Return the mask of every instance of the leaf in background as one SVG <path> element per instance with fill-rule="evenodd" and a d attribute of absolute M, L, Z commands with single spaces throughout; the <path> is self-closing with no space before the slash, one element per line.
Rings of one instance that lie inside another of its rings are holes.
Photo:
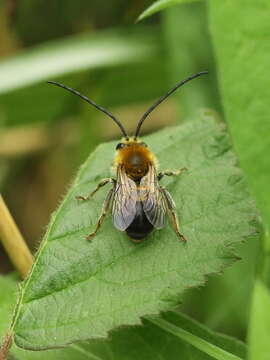
<path fill-rule="evenodd" d="M 156 13 L 167 8 L 178 4 L 183 3 L 198 1 L 199 0 L 159 0 L 157 1 L 156 1 L 151 5 L 138 17 L 138 21 L 143 20 L 143 19 L 152 15 L 155 13 Z"/>
<path fill-rule="evenodd" d="M 259 243 L 256 238 L 249 241 L 244 244 L 240 244 L 236 247 L 235 251 L 241 260 L 231 267 L 220 277 L 212 277 L 203 289 L 193 289 L 193 303 L 190 299 L 190 294 L 187 294 L 187 299 L 183 301 L 188 309 L 187 312 L 201 319 L 206 325 L 215 330 L 224 332 L 242 339 L 246 338 L 246 332 L 249 319 L 250 303 L 251 296 L 254 283 L 254 277 L 256 273 L 256 258 L 258 254 Z"/>
<path fill-rule="evenodd" d="M 179 120 L 188 119 L 196 114 L 197 108 L 211 108 L 221 113 L 221 109 L 216 76 L 215 71 L 215 63 L 209 33 L 207 15 L 207 11 L 205 2 L 193 2 L 172 7 L 162 13 L 162 27 L 166 43 L 166 60 L 167 68 L 170 74 L 171 82 L 175 82 L 192 74 L 204 70 L 208 70 L 209 74 L 194 82 L 175 94 L 178 102 L 180 115 Z"/>
<path fill-rule="evenodd" d="M 98 33 L 78 35 L 56 41 L 52 41 L 23 51 L 18 55 L 7 58 L 0 63 L 0 125 L 7 126 L 13 126 L 29 123 L 52 122 L 60 114 L 67 114 L 71 116 L 79 100 L 68 97 L 67 93 L 54 88 L 45 83 L 46 80 L 60 80 L 67 83 L 71 86 L 76 87 L 80 84 L 81 91 L 88 85 L 88 90 L 97 84 L 97 69 L 126 65 L 136 65 L 150 59 L 156 53 L 155 38 L 156 33 L 154 29 L 149 30 L 139 26 L 135 31 L 126 32 L 119 30 L 109 30 Z M 96 69 L 95 74 L 89 72 Z"/>
<path fill-rule="evenodd" d="M 268 38 L 270 28 L 268 15 L 270 10 L 270 4 L 268 0 L 251 1 L 240 0 L 238 1 L 228 0 L 224 2 L 213 0 L 209 2 L 210 25 L 218 65 L 221 91 L 225 116 L 229 124 L 236 150 L 239 155 L 240 162 L 247 176 L 252 191 L 255 196 L 263 218 L 266 232 L 270 224 L 270 189 L 269 185 L 270 179 L 270 159 L 269 154 L 270 139 L 268 135 L 270 131 L 269 112 L 270 78 L 266 74 L 270 59 L 270 45 Z M 260 259 L 263 263 L 262 272 L 267 272 L 265 280 L 269 281 L 269 248 L 270 244 L 269 237 L 265 235 L 265 241 Z M 257 285 L 254 289 L 253 299 L 256 299 Z M 268 341 L 268 349 L 264 351 L 269 354 L 270 348 Z M 268 310 L 266 310 L 264 318 L 268 318 Z M 268 338 L 270 338 L 270 327 L 268 327 Z M 251 315 L 252 320 L 256 315 L 256 313 Z M 253 306 L 252 312 L 256 311 Z M 253 337 L 253 348 L 255 340 Z"/>
<path fill-rule="evenodd" d="M 239 155 L 241 165 L 244 169 L 265 221 L 270 225 L 270 189 L 269 185 L 270 179 L 270 157 L 268 156 L 270 144 L 270 126 L 269 115 L 270 77 L 265 72 L 270 62 L 270 43 L 267 38 L 270 28 L 268 15 L 270 11 L 270 2 L 266 0 L 259 0 L 255 2 L 251 0 L 228 0 L 223 2 L 214 0 L 209 2 L 211 31 L 218 64 L 219 77 L 225 116 L 229 124 L 236 150 Z"/>
<path fill-rule="evenodd" d="M 255 284 L 252 304 L 251 315 L 249 330 L 249 353 L 248 360 L 269 360 L 269 340 L 270 318 L 269 310 L 270 308 L 270 294 L 269 290 L 266 286 L 261 280 L 257 279 Z"/>
<path fill-rule="evenodd" d="M 180 353 L 183 359 L 207 359 L 230 360 L 240 360 L 240 358 L 245 358 L 246 350 L 245 345 L 236 339 L 216 333 L 185 315 L 175 311 L 163 314 L 158 318 L 150 318 L 150 321 L 159 325 L 162 329 L 166 329 L 170 333 L 177 337 L 183 341 L 183 347 L 181 351 L 174 353 Z M 202 351 L 198 351 L 199 348 Z"/>
<path fill-rule="evenodd" d="M 109 31 L 93 35 L 89 34 L 78 35 L 66 38 L 59 41 L 52 41 L 27 50 L 12 58 L 8 58 L 0 63 L 0 93 L 4 93 L 13 90 L 21 88 L 54 77 L 60 76 L 69 73 L 73 73 L 93 68 L 97 68 L 142 60 L 153 54 L 155 47 L 145 32 L 141 28 L 141 33 L 135 31 L 135 36 L 128 36 L 121 34 L 121 31 Z"/>
<path fill-rule="evenodd" d="M 108 189 L 100 191 L 94 199 L 87 203 L 78 203 L 74 196 L 88 193 L 100 179 L 109 175 L 111 160 L 116 143 L 110 143 L 99 146 L 82 167 L 76 180 L 62 204 L 53 216 L 41 246 L 31 273 L 24 285 L 14 325 L 16 343 L 21 347 L 29 349 L 38 349 L 56 347 L 75 341 L 107 336 L 107 332 L 121 325 L 130 325 L 139 324 L 142 316 L 167 310 L 179 303 L 182 292 L 187 288 L 203 284 L 206 275 L 218 272 L 235 260 L 231 246 L 254 232 L 254 227 L 249 222 L 256 217 L 256 211 L 248 193 L 240 171 L 235 165 L 236 159 L 230 148 L 227 134 L 222 125 L 217 125 L 209 112 L 203 114 L 201 119 L 176 128 L 168 128 L 145 139 L 158 158 L 162 168 L 171 168 L 188 167 L 189 171 L 177 179 L 169 179 L 164 182 L 174 198 L 181 218 L 181 230 L 188 240 L 187 244 L 180 243 L 170 225 L 161 231 L 156 231 L 139 245 L 134 245 L 125 234 L 114 229 L 109 218 L 91 244 L 84 239 L 93 228 L 101 209 L 102 201 Z"/>
<path fill-rule="evenodd" d="M 15 281 L 15 277 L 14 275 L 10 275 L 5 277 L 1 275 L 0 278 L 0 344 L 8 328 L 11 321 L 12 310 L 13 310 L 16 303 L 16 298 L 17 286 Z"/>

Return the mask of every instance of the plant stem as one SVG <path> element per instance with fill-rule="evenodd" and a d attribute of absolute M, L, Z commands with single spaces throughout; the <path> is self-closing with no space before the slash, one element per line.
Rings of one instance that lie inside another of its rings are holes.
<path fill-rule="evenodd" d="M 178 337 L 182 340 L 198 349 L 203 352 L 207 354 L 217 360 L 242 360 L 241 358 L 222 349 L 189 332 L 182 329 L 170 323 L 163 319 L 154 317 L 145 317 L 150 321 L 161 328 L 170 333 Z"/>
<path fill-rule="evenodd" d="M 263 233 L 261 241 L 262 241 L 262 246 L 260 259 L 261 263 L 261 267 L 259 267 L 259 275 L 266 286 L 270 287 L 269 279 L 270 269 L 270 235 L 267 226 L 265 226 L 264 233 Z"/>
<path fill-rule="evenodd" d="M 13 340 L 12 336 L 9 332 L 5 337 L 4 341 L 1 348 L 0 349 L 0 360 L 6 360 L 8 356 L 9 350 L 12 344 L 12 340 Z"/>
<path fill-rule="evenodd" d="M 7 253 L 11 261 L 20 274 L 22 278 L 26 277 L 28 272 L 31 267 L 33 262 L 33 258 L 20 232 L 1 195 L 0 196 L 0 238 Z"/>

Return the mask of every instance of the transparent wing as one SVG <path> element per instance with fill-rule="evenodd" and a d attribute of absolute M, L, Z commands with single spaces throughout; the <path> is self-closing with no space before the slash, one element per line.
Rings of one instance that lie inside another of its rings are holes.
<path fill-rule="evenodd" d="M 113 222 L 116 228 L 122 231 L 126 230 L 130 224 L 131 224 L 135 217 L 136 211 L 136 203 L 138 196 L 136 183 L 128 177 L 125 172 L 123 168 L 119 166 L 117 170 L 117 177 L 115 190 L 114 195 L 112 208 L 112 212 Z"/>
<path fill-rule="evenodd" d="M 142 178 L 140 184 L 139 189 L 139 193 L 140 199 L 143 204 L 143 208 L 147 218 L 152 225 L 156 228 L 163 228 L 166 224 L 166 203 L 165 201 L 159 185 L 158 180 L 154 166 L 150 166 L 148 173 Z"/>

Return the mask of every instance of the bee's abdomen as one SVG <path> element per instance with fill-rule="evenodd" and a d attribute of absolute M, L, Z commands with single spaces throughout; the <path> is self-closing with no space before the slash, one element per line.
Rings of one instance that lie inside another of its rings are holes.
<path fill-rule="evenodd" d="M 137 200 L 136 207 L 136 214 L 134 219 L 130 226 L 126 229 L 126 232 L 128 236 L 134 240 L 134 242 L 139 242 L 144 238 L 153 230 L 153 226 L 148 220 L 144 212 L 142 202 L 138 201 Z"/>

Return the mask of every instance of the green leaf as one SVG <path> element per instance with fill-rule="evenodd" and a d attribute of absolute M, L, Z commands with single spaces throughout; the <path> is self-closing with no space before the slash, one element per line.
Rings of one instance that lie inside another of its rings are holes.
<path fill-rule="evenodd" d="M 223 349 L 227 352 L 243 358 L 246 351 L 244 344 L 232 338 L 220 334 L 216 334 L 197 322 L 182 314 L 177 312 L 171 312 L 163 314 L 161 318 L 155 318 L 143 321 L 143 326 L 127 328 L 123 328 L 113 332 L 108 340 L 95 340 L 77 344 L 60 350 L 54 350 L 43 352 L 38 352 L 26 351 L 15 346 L 12 347 L 11 353 L 17 358 L 21 360 L 44 359 L 76 359 L 76 360 L 88 358 L 93 359 L 101 359 L 134 360 L 138 358 L 151 360 L 156 358 L 157 352 L 161 359 L 174 359 L 176 353 L 181 353 L 184 358 L 208 359 L 202 352 L 190 346 L 184 341 L 179 340 L 177 336 L 173 336 L 161 327 L 153 323 L 160 321 L 166 322 L 167 326 L 181 327 L 181 330 L 193 334 L 203 342 L 208 342 L 209 346 L 215 345 L 222 353 Z M 2 289 L 0 297 L 0 340 L 7 331 L 10 320 L 12 308 L 15 304 L 17 288 L 15 276 L 8 276 L 6 277 L 0 276 L 0 289 Z M 136 348 L 135 352 L 129 351 Z M 108 352 L 112 356 L 108 358 Z"/>
<path fill-rule="evenodd" d="M 0 93 L 4 93 L 13 90 L 27 86 L 59 76 L 66 74 L 79 72 L 88 69 L 98 68 L 122 64 L 128 62 L 140 61 L 148 57 L 155 51 L 155 46 L 145 31 L 139 29 L 133 37 L 131 33 L 127 36 L 119 31 L 109 31 L 93 35 L 89 34 L 78 35 L 56 41 L 52 41 L 26 50 L 18 55 L 3 60 L 0 64 Z"/>
<path fill-rule="evenodd" d="M 218 64 L 221 93 L 223 97 L 223 102 L 225 117 L 229 124 L 236 150 L 239 155 L 240 162 L 246 174 L 261 213 L 266 233 L 269 233 L 270 219 L 269 209 L 270 205 L 270 190 L 269 186 L 270 178 L 269 170 L 270 166 L 269 150 L 270 140 L 268 135 L 270 131 L 269 113 L 270 79 L 265 73 L 270 61 L 270 46 L 267 36 L 270 28 L 268 16 L 270 9 L 270 3 L 266 0 L 255 1 L 249 0 L 232 1 L 234 0 L 219 1 L 209 0 L 210 27 Z M 269 236 L 264 236 L 260 259 L 260 275 L 264 280 L 269 281 L 270 256 L 269 258 L 270 240 Z M 259 317 L 267 319 L 269 311 L 265 309 L 265 315 Z M 253 296 L 255 300 L 258 287 L 255 287 Z M 257 339 L 259 348 L 261 339 L 258 335 Z M 266 354 L 270 352 L 270 347 L 268 342 L 268 350 Z M 253 305 L 251 312 L 256 311 Z M 253 348 L 256 340 L 253 338 Z M 257 315 L 251 314 L 252 319 Z M 267 332 L 270 333 L 270 326 Z"/>
<path fill-rule="evenodd" d="M 269 353 L 270 323 L 270 316 L 269 312 L 270 304 L 270 293 L 265 284 L 261 280 L 257 279 L 255 285 L 254 289 L 254 293 L 251 312 L 251 316 L 249 330 L 249 360 L 269 360 Z"/>
<path fill-rule="evenodd" d="M 169 320 L 161 318 L 150 318 L 150 321 L 159 326 L 164 330 L 172 334 L 181 339 L 184 343 L 189 344 L 203 353 L 209 355 L 209 359 L 226 360 L 242 360 L 239 356 L 232 353 L 233 352 L 241 353 L 243 357 L 245 353 L 243 344 L 231 338 L 219 335 L 219 336 L 205 327 L 183 315 L 178 314 L 173 317 L 169 313 L 165 315 Z M 187 356 L 182 358 L 189 358 L 188 353 Z M 228 347 L 230 351 L 227 351 Z M 191 355 L 193 356 L 197 353 L 196 353 Z M 182 350 L 181 353 L 183 355 Z"/>
<path fill-rule="evenodd" d="M 167 310 L 179 303 L 182 292 L 187 288 L 203 284 L 206 276 L 220 271 L 235 260 L 232 251 L 232 245 L 250 235 L 256 228 L 249 222 L 256 217 L 256 212 L 230 146 L 224 126 L 217 124 L 209 111 L 201 114 L 201 119 L 176 128 L 169 128 L 145 138 L 145 140 L 158 157 L 161 167 L 175 169 L 185 166 L 190 170 L 178 178 L 163 180 L 175 200 L 181 221 L 181 230 L 188 240 L 186 244 L 180 243 L 171 226 L 155 232 L 140 244 L 134 245 L 125 234 L 115 230 L 109 218 L 91 244 L 84 239 L 93 228 L 100 212 L 103 199 L 108 189 L 101 190 L 90 202 L 80 203 L 75 199 L 76 195 L 88 193 L 96 185 L 99 180 L 110 175 L 110 165 L 116 142 L 99 146 L 82 167 L 71 189 L 58 210 L 53 216 L 29 277 L 24 284 L 13 326 L 17 345 L 27 349 L 41 349 L 57 347 L 76 341 L 107 336 L 107 332 L 122 325 L 140 324 L 140 318 L 148 314 L 157 314 L 161 311 Z"/>
<path fill-rule="evenodd" d="M 14 275 L 10 276 L 3 277 L 5 276 L 0 276 L 0 343 L 6 332 L 11 321 L 11 319 L 12 311 L 15 305 L 16 301 L 16 292 L 17 288 Z"/>
<path fill-rule="evenodd" d="M 203 343 L 207 342 L 209 347 L 217 346 L 221 354 L 224 350 L 228 356 L 236 356 L 245 358 L 246 349 L 244 344 L 235 339 L 219 334 L 213 332 L 187 316 L 175 311 L 162 314 L 161 318 L 143 319 L 143 326 L 138 326 L 127 328 L 122 328 L 112 332 L 110 338 L 105 340 L 94 340 L 80 343 L 58 350 L 51 350 L 40 352 L 27 351 L 19 348 L 15 345 L 13 345 L 10 353 L 20 360 L 65 359 L 74 359 L 78 360 L 83 359 L 134 360 L 139 358 L 148 360 L 155 359 L 158 353 L 160 359 L 173 360 L 176 354 L 181 353 L 183 358 L 203 360 L 213 358 L 208 356 L 194 347 L 190 347 L 189 343 L 181 340 L 161 327 L 154 324 L 154 322 L 161 321 L 165 321 L 167 326 L 176 327 L 197 337 Z M 16 286 L 15 276 L 1 277 L 0 282 L 1 293 L 0 300 L 0 339 L 3 337 L 8 328 L 12 308 L 15 304 Z M 226 360 L 230 358 L 226 356 Z"/>
<path fill-rule="evenodd" d="M 97 70 L 107 68 L 112 72 L 112 68 L 137 66 L 140 70 L 145 61 L 150 61 L 156 53 L 156 29 L 146 29 L 138 25 L 135 31 L 126 32 L 120 29 L 116 31 L 112 29 L 89 34 L 78 35 L 55 41 L 50 41 L 44 44 L 27 49 L 12 57 L 4 58 L 0 64 L 0 100 L 1 104 L 0 111 L 0 125 L 11 126 L 44 122 L 54 122 L 57 117 L 67 114 L 71 117 L 74 113 L 78 114 L 78 99 L 71 99 L 67 93 L 46 84 L 47 80 L 58 80 L 87 93 L 89 91 L 97 93 L 97 89 L 103 81 L 97 80 Z M 121 88 L 120 82 L 114 83 L 114 90 L 116 85 Z M 101 79 L 107 76 L 104 72 Z M 134 72 L 139 72 L 137 67 Z"/>
<path fill-rule="evenodd" d="M 151 5 L 139 16 L 137 21 L 140 21 L 147 17 L 148 17 L 160 11 L 172 6 L 182 3 L 185 3 L 197 1 L 199 0 L 158 0 Z"/>
<path fill-rule="evenodd" d="M 55 359 L 64 360 L 68 359 L 121 360 L 135 360 L 139 359 L 156 360 L 157 358 L 161 360 L 174 360 L 177 354 L 181 354 L 181 358 L 187 360 L 203 360 L 222 359 L 227 360 L 231 359 L 236 360 L 245 358 L 246 348 L 244 344 L 234 339 L 211 331 L 197 322 L 186 316 L 177 312 L 169 312 L 162 315 L 162 317 L 148 320 L 143 319 L 143 326 L 137 326 L 126 328 L 122 328 L 112 332 L 107 340 L 94 340 L 79 343 L 60 350 L 51 350 L 39 352 L 26 351 L 16 347 L 12 347 L 12 353 L 21 360 L 40 360 L 44 359 L 51 360 Z M 206 344 L 210 348 L 216 348 L 218 352 L 226 357 L 213 357 L 201 351 L 167 331 L 161 327 L 154 324 L 155 320 L 157 322 L 165 322 L 167 326 L 175 328 L 199 339 L 199 343 Z"/>
<path fill-rule="evenodd" d="M 175 94 L 180 113 L 179 121 L 186 119 L 195 114 L 198 108 L 211 108 L 221 113 L 220 98 L 218 92 L 218 86 L 215 71 L 215 63 L 208 26 L 206 2 L 194 2 L 172 7 L 162 13 L 163 24 L 162 25 L 166 43 L 167 68 L 169 69 L 172 83 L 193 73 L 204 70 L 209 70 L 209 74 L 195 81 L 184 89 Z"/>
<path fill-rule="evenodd" d="M 259 242 L 254 239 L 250 239 L 247 243 L 238 245 L 235 250 L 241 260 L 227 270 L 222 277 L 213 277 L 203 289 L 195 289 L 190 293 L 187 294 L 183 307 L 187 311 L 191 311 L 197 306 L 196 316 L 203 320 L 204 324 L 215 330 L 220 330 L 233 336 L 239 336 L 246 333 L 249 319 L 250 303 L 256 270 L 256 258 L 258 255 Z M 198 298 L 200 306 L 194 304 L 198 304 Z M 193 299 L 189 298 L 193 295 Z"/>
<path fill-rule="evenodd" d="M 265 72 L 270 62 L 270 43 L 266 38 L 270 28 L 268 15 L 270 11 L 270 2 L 266 0 L 240 0 L 236 1 L 232 0 L 220 1 L 213 0 L 209 2 L 211 31 L 218 64 L 218 68 L 222 98 L 226 120 L 228 121 L 236 150 L 239 155 L 240 163 L 248 177 L 251 188 L 256 198 L 266 224 L 270 225 L 270 189 L 269 185 L 270 179 L 270 159 L 268 155 L 270 143 L 270 137 L 266 135 L 270 133 L 269 108 L 268 103 L 270 95 L 270 77 L 266 76 Z"/>

